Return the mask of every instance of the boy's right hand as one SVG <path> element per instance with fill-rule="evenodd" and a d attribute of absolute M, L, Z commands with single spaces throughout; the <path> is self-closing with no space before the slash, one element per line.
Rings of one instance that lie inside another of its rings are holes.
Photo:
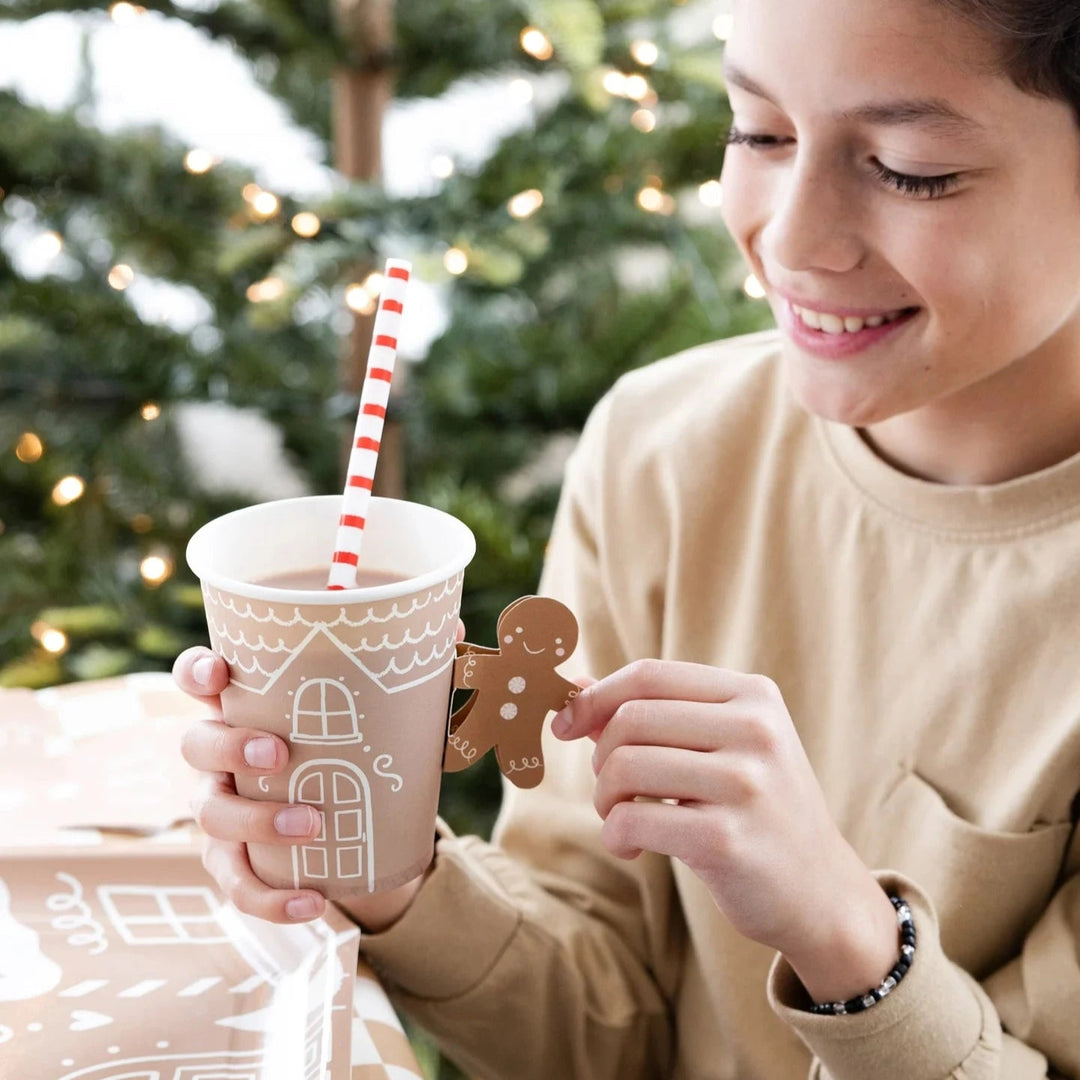
<path fill-rule="evenodd" d="M 254 874 L 248 856 L 246 843 L 291 844 L 312 840 L 318 831 L 318 814 L 305 805 L 252 800 L 237 795 L 234 775 L 269 776 L 280 772 L 288 763 L 289 749 L 284 739 L 264 731 L 228 726 L 222 718 L 220 693 L 230 682 L 226 661 L 206 648 L 197 647 L 182 652 L 173 666 L 173 676 L 179 688 L 206 705 L 209 719 L 192 724 L 184 734 L 180 750 L 189 765 L 205 774 L 192 807 L 195 819 L 207 836 L 202 859 L 205 869 L 238 910 L 278 924 L 307 921 L 323 914 L 327 900 L 315 890 L 272 889 Z M 422 882 L 422 877 L 390 892 L 364 896 L 338 905 L 365 929 L 375 932 L 395 922 L 410 904 Z M 459 626 L 459 641 L 463 635 L 464 626 Z"/>

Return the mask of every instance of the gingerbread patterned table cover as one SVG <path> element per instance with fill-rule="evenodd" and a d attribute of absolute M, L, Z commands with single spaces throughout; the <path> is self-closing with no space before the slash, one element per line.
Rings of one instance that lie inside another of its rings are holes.
<path fill-rule="evenodd" d="M 168 675 L 136 675 L 40 692 L 0 691 L 0 1079 L 15 1080 L 422 1080 L 422 1074 L 398 1019 L 373 974 L 357 960 L 359 929 L 331 904 L 323 920 L 283 927 L 243 915 L 224 900 L 200 864 L 201 835 L 187 817 L 196 779 L 179 758 L 178 741 L 184 726 L 203 714 L 203 708 L 175 690 Z"/>

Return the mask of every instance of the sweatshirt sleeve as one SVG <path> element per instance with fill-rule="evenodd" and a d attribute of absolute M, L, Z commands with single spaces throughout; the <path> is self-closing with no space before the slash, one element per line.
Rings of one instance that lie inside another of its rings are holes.
<path fill-rule="evenodd" d="M 640 1080 L 670 1076 L 674 1041 L 670 1002 L 677 984 L 684 931 L 667 859 L 646 854 L 629 864 L 609 855 L 599 841 L 601 823 L 592 803 L 591 744 L 560 743 L 544 727 L 545 778 L 537 788 L 522 790 L 504 785 L 504 802 L 491 844 L 474 837 L 456 837 L 441 823 L 433 869 L 410 909 L 386 932 L 362 935 L 361 950 L 383 980 L 394 1003 L 432 1033 L 444 1051 L 472 1075 L 482 1078 L 613 1080 Z M 596 408 L 570 463 L 549 546 L 540 591 L 565 601 L 577 615 L 581 632 L 578 649 L 562 671 L 569 676 L 606 674 L 628 661 L 616 631 L 598 551 L 596 516 L 601 512 L 602 446 L 607 404 Z"/>
<path fill-rule="evenodd" d="M 768 981 L 769 1002 L 780 1017 L 786 1020 L 816 1056 L 809 1080 L 993 1080 L 1080 1080 L 1080 836 L 1075 829 L 1061 886 L 1026 938 L 1020 954 L 980 983 L 942 952 L 934 906 L 918 885 L 899 874 L 883 872 L 876 875 L 882 886 L 908 899 L 917 929 L 917 950 L 913 964 L 895 991 L 872 1008 L 850 1016 L 819 1016 L 806 1011 L 810 1000 L 793 970 L 780 955 L 774 961 Z"/>

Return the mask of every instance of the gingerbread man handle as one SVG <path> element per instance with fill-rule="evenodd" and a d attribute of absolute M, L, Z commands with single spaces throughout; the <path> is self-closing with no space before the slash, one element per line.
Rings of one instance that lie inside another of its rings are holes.
<path fill-rule="evenodd" d="M 499 647 L 494 649 L 463 643 L 458 644 L 454 670 L 454 688 L 474 691 L 468 701 L 450 717 L 443 771 L 455 773 L 473 764 L 494 747 L 500 769 L 511 782 L 520 787 L 534 787 L 543 778 L 544 766 L 540 735 L 547 712 L 560 709 L 579 692 L 578 686 L 554 671 L 572 655 L 578 641 L 578 628 L 575 616 L 563 603 L 547 597 L 525 596 L 506 607 L 498 620 Z"/>

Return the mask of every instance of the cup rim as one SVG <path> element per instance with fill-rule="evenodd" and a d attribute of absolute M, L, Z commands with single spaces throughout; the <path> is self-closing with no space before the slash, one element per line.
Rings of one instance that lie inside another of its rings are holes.
<path fill-rule="evenodd" d="M 341 503 L 339 495 L 314 495 L 263 502 L 234 510 L 216 517 L 199 528 L 189 539 L 185 552 L 186 562 L 203 587 L 207 586 L 249 599 L 298 605 L 320 605 L 335 607 L 403 597 L 443 583 L 465 570 L 477 551 L 475 537 L 470 528 L 452 515 L 428 505 L 407 500 L 372 496 L 372 504 L 402 504 L 444 519 L 451 530 L 459 533 L 462 543 L 454 557 L 425 573 L 383 585 L 333 590 L 304 590 L 280 588 L 252 583 L 212 571 L 208 566 L 209 554 L 207 549 L 214 526 L 227 519 L 255 513 L 270 505 L 298 504 L 332 500 Z"/>

